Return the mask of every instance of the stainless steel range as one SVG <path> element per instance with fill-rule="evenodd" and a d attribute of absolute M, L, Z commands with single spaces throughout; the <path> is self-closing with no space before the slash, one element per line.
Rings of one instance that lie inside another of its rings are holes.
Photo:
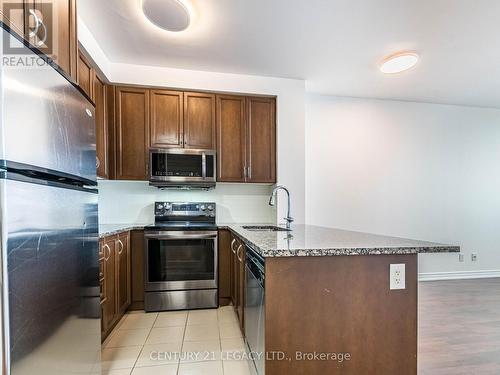
<path fill-rule="evenodd" d="M 145 311 L 162 311 L 207 308 L 216 308 L 218 304 L 217 288 L 218 284 L 218 276 L 216 209 L 215 203 L 199 202 L 194 203 L 155 202 L 155 224 L 145 228 Z"/>

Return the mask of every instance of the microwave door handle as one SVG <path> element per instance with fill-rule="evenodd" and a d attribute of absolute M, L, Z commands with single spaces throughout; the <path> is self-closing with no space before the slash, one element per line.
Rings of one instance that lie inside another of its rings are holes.
<path fill-rule="evenodd" d="M 204 151 L 202 154 L 202 175 L 203 179 L 206 179 L 206 172 L 207 168 L 206 161 L 206 154 Z"/>

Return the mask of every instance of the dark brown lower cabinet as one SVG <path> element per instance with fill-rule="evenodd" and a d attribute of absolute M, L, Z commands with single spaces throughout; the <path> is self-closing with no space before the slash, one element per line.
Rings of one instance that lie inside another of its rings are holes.
<path fill-rule="evenodd" d="M 245 270 L 246 260 L 246 253 L 244 244 L 240 240 L 237 250 L 236 255 L 238 262 L 238 277 L 239 275 L 238 285 L 239 291 L 238 295 L 239 297 L 237 307 L 237 312 L 241 330 L 242 328 L 243 335 L 245 331 L 244 320 L 245 292 L 246 282 L 246 274 Z"/>
<path fill-rule="evenodd" d="M 101 301 L 102 321 L 101 325 L 102 329 L 102 335 L 103 339 L 112 328 L 117 317 L 116 300 L 116 286 L 115 282 L 116 276 L 116 251 L 115 246 L 116 240 L 116 236 L 111 236 L 101 240 L 100 245 L 101 251 L 103 255 L 102 262 L 103 275 L 101 281 Z"/>
<path fill-rule="evenodd" d="M 232 304 L 237 314 L 240 326 L 244 333 L 244 311 L 245 289 L 245 247 L 242 241 L 235 235 L 231 234 L 230 251 L 230 291 Z"/>
<path fill-rule="evenodd" d="M 218 266 L 219 271 L 218 280 L 218 285 L 219 305 L 224 306 L 231 304 L 231 250 L 230 246 L 231 240 L 231 233 L 227 230 L 219 230 L 218 235 L 218 256 L 219 262 Z"/>
<path fill-rule="evenodd" d="M 121 318 L 131 303 L 130 260 L 131 249 L 130 248 L 130 235 L 128 231 L 123 233 L 103 238 L 100 242 L 100 274 L 101 296 L 101 326 L 102 340 L 104 340 Z"/>
<path fill-rule="evenodd" d="M 131 232 L 130 241 L 132 251 L 131 252 L 131 286 L 132 302 L 129 310 L 144 310 L 144 244 L 144 230 L 135 230 Z"/>
<path fill-rule="evenodd" d="M 117 309 L 119 314 L 124 314 L 131 303 L 131 270 L 130 247 L 130 232 L 125 232 L 118 235 L 116 244 L 117 258 L 117 299 L 118 307 Z"/>

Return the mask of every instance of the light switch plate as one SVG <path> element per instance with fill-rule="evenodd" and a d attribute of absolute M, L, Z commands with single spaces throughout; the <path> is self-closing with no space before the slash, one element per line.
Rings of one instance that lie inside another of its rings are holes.
<path fill-rule="evenodd" d="M 390 290 L 401 290 L 406 289 L 405 278 L 405 264 L 390 264 Z"/>

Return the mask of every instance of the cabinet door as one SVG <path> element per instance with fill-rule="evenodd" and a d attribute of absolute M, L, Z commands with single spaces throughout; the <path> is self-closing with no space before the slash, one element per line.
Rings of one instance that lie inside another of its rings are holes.
<path fill-rule="evenodd" d="M 53 59 L 66 74 L 76 80 L 77 76 L 77 56 L 78 52 L 76 22 L 76 0 L 28 0 L 28 10 L 33 11 L 27 13 L 28 35 L 29 42 Z M 36 34 L 29 32 L 37 30 Z"/>
<path fill-rule="evenodd" d="M 78 69 L 77 80 L 78 84 L 83 91 L 93 100 L 95 100 L 94 95 L 94 81 L 93 83 L 94 75 L 93 70 L 91 65 L 89 61 L 80 50 L 78 53 Z"/>
<path fill-rule="evenodd" d="M 245 247 L 243 243 L 240 243 L 239 248 L 239 252 L 237 252 L 239 269 L 238 276 L 238 306 L 237 310 L 240 326 L 244 333 L 244 313 L 245 297 L 246 275 L 245 271 L 246 257 Z"/>
<path fill-rule="evenodd" d="M 131 232 L 130 242 L 131 264 L 131 305 L 130 309 L 137 310 L 144 310 L 144 236 L 144 230 L 136 230 Z"/>
<path fill-rule="evenodd" d="M 217 181 L 226 182 L 244 182 L 246 175 L 246 128 L 245 97 L 239 96 L 217 95 L 216 101 L 217 103 L 216 117 L 217 131 Z"/>
<path fill-rule="evenodd" d="M 76 0 L 52 0 L 49 2 L 53 4 L 53 25 L 54 29 L 53 38 L 53 54 L 52 56 L 55 61 L 67 74 L 75 79 L 77 75 L 77 57 L 78 51 L 76 23 Z"/>
<path fill-rule="evenodd" d="M 219 267 L 218 288 L 219 300 L 221 304 L 227 304 L 231 297 L 231 251 L 230 246 L 231 240 L 231 236 L 229 230 L 220 230 L 218 234 L 218 253 Z"/>
<path fill-rule="evenodd" d="M 230 249 L 231 247 L 231 296 L 232 304 L 237 311 L 238 297 L 238 285 L 239 277 L 238 279 L 239 272 L 238 261 L 236 255 L 236 251 L 238 244 L 237 238 L 233 234 L 231 237 Z"/>
<path fill-rule="evenodd" d="M 102 318 L 102 324 L 105 332 L 112 325 L 117 315 L 116 304 L 116 290 L 115 286 L 116 270 L 116 260 L 115 237 L 108 237 L 102 242 L 104 259 L 104 270 L 105 280 L 104 284 L 105 290 L 105 300 L 102 305 L 102 309 L 103 313 Z"/>
<path fill-rule="evenodd" d="M 24 37 L 26 33 L 25 27 L 26 13 L 28 2 L 21 0 L 17 1 L 7 0 L 0 0 L 0 20 L 3 22 L 19 35 L 19 36 Z"/>
<path fill-rule="evenodd" d="M 215 95 L 202 93 L 184 92 L 184 147 L 194 149 L 215 149 L 216 145 L 215 114 Z"/>
<path fill-rule="evenodd" d="M 117 87 L 115 91 L 115 98 L 116 102 L 115 131 L 116 179 L 123 180 L 148 180 L 149 150 L 149 92 L 147 89 L 123 87 Z"/>
<path fill-rule="evenodd" d="M 96 160 L 97 176 L 105 179 L 109 178 L 108 144 L 109 140 L 108 137 L 107 114 L 106 91 L 106 85 L 94 71 L 94 76 L 93 80 L 94 86 L 95 115 L 96 133 Z"/>
<path fill-rule="evenodd" d="M 266 183 L 276 183 L 276 132 L 275 109 L 275 98 L 252 97 L 248 97 L 247 102 L 247 164 L 248 168 L 247 177 L 247 182 Z"/>
<path fill-rule="evenodd" d="M 117 267 L 116 277 L 117 299 L 117 311 L 121 314 L 123 314 L 131 303 L 131 290 L 130 267 L 131 264 L 130 259 L 130 236 L 128 232 L 118 235 L 116 242 L 116 249 L 117 255 L 116 259 Z"/>
<path fill-rule="evenodd" d="M 160 90 L 151 90 L 151 124 L 150 128 L 151 138 L 151 147 L 183 147 L 183 92 Z"/>

